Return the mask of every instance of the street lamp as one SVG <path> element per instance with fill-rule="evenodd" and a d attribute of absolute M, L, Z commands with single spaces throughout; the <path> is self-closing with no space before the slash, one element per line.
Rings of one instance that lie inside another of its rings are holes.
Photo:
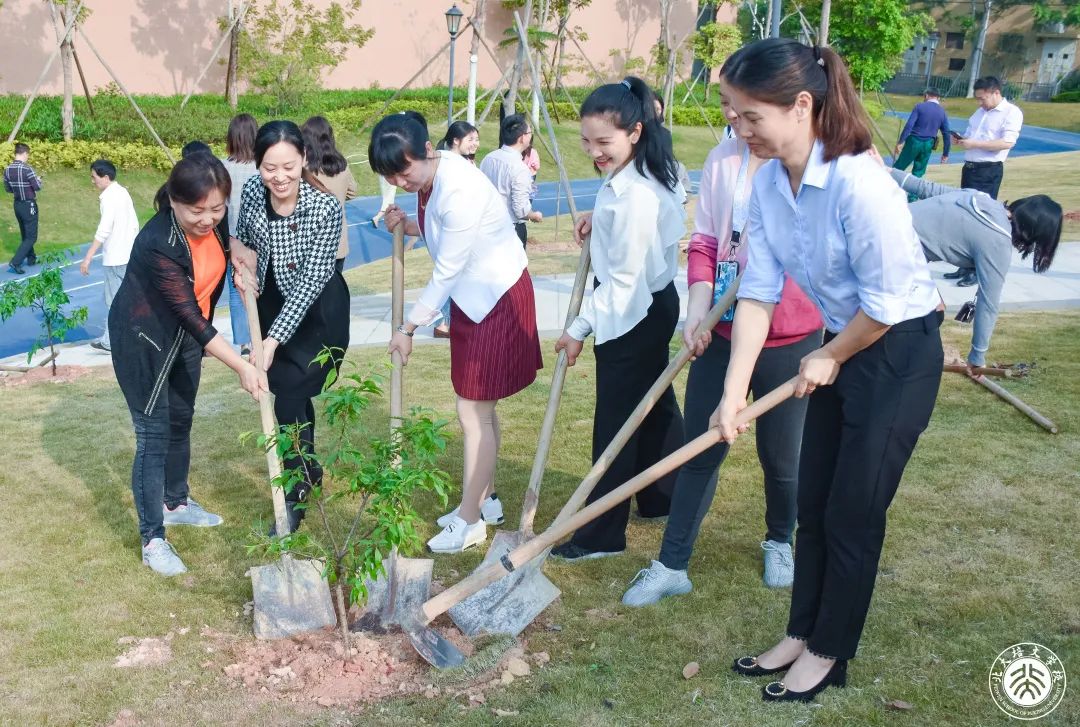
<path fill-rule="evenodd" d="M 940 33 L 935 30 L 928 35 L 929 59 L 927 65 L 926 88 L 930 87 L 932 71 L 933 58 L 940 39 Z"/>
<path fill-rule="evenodd" d="M 458 35 L 463 14 L 455 3 L 445 14 L 447 29 L 450 36 L 450 60 L 447 122 L 448 126 L 452 123 L 453 111 L 454 83 L 454 70 L 455 42 Z"/>

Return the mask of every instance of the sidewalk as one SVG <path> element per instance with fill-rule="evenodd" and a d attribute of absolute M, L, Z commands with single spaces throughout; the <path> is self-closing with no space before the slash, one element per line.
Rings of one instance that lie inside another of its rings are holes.
<path fill-rule="evenodd" d="M 1016 254 L 1002 295 L 1001 308 L 1003 312 L 1022 310 L 1052 310 L 1066 308 L 1080 308 L 1080 242 L 1060 244 L 1052 270 L 1036 276 L 1031 269 L 1030 260 L 1024 261 Z M 354 296 L 351 301 L 351 346 L 385 346 L 391 335 L 390 292 L 385 294 Z M 538 330 L 541 337 L 554 338 L 562 332 L 574 277 L 571 273 L 534 278 Z M 63 344 L 58 361 L 64 365 L 95 366 L 111 365 L 111 355 L 90 348 L 89 343 Z M 954 268 L 942 263 L 932 263 L 931 267 L 939 289 L 951 314 L 974 296 L 975 288 L 959 288 L 940 276 Z M 215 325 L 227 340 L 231 340 L 231 327 L 227 309 L 222 307 L 215 314 Z M 445 340 L 432 338 L 432 328 L 417 330 L 416 341 L 438 345 L 449 345 Z M 687 292 L 685 269 L 675 278 L 684 316 Z M 0 363 L 8 365 L 25 365 L 25 354 L 1 359 Z M 406 291 L 406 307 L 416 300 L 421 290 Z M 36 357 L 39 361 L 47 354 L 39 352 Z"/>

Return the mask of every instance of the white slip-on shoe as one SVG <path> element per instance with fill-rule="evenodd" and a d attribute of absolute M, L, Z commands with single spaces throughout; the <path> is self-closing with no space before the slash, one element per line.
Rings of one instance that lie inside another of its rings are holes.
<path fill-rule="evenodd" d="M 497 495 L 494 493 L 485 499 L 481 505 L 481 519 L 486 523 L 490 525 L 501 525 L 504 521 L 504 516 L 502 504 Z M 458 516 L 460 509 L 460 505 L 453 510 L 437 519 L 436 523 L 439 527 L 444 528 L 451 522 L 453 518 Z"/>
<path fill-rule="evenodd" d="M 658 561 L 654 560 L 649 568 L 640 570 L 621 600 L 623 604 L 632 607 L 641 607 L 654 604 L 669 596 L 686 594 L 692 590 L 692 584 L 685 570 L 674 570 L 668 568 Z"/>
<path fill-rule="evenodd" d="M 470 547 L 484 542 L 487 537 L 487 531 L 485 523 L 481 520 L 471 524 L 466 523 L 464 519 L 455 516 L 442 531 L 428 541 L 427 546 L 432 552 L 441 553 L 459 553 Z"/>

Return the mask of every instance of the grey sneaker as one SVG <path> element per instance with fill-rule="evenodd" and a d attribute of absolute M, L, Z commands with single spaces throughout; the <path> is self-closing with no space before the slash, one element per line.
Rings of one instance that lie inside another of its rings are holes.
<path fill-rule="evenodd" d="M 496 494 L 492 494 L 481 503 L 481 519 L 486 523 L 490 525 L 501 525 L 504 521 L 504 515 L 501 501 Z M 437 519 L 437 524 L 440 528 L 444 528 L 452 522 L 458 515 L 460 510 L 460 506 Z"/>
<path fill-rule="evenodd" d="M 785 588 L 793 586 L 794 566 L 791 544 L 768 540 L 762 542 L 761 546 L 764 551 L 764 582 L 766 586 L 773 588 Z"/>
<path fill-rule="evenodd" d="M 692 589 L 692 584 L 685 570 L 674 570 L 668 568 L 658 561 L 653 560 L 650 568 L 640 570 L 621 600 L 624 605 L 635 607 L 641 607 L 654 604 L 669 596 L 688 594 Z"/>
<path fill-rule="evenodd" d="M 223 520 L 220 516 L 209 512 L 189 497 L 186 504 L 179 505 L 174 511 L 163 505 L 163 524 L 168 526 L 184 525 L 202 527 L 212 527 L 222 524 Z"/>
<path fill-rule="evenodd" d="M 148 566 L 156 572 L 164 576 L 174 576 L 188 571 L 173 547 L 168 541 L 160 538 L 155 538 L 142 548 L 142 558 L 143 564 Z"/>

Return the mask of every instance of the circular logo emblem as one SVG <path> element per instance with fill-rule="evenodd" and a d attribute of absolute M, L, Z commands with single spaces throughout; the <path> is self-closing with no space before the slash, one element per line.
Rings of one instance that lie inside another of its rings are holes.
<path fill-rule="evenodd" d="M 1026 642 L 1011 646 L 1000 653 L 991 667 L 989 675 L 989 686 L 992 697 L 999 708 L 1011 717 L 1024 720 L 1036 720 L 1049 714 L 1060 704 L 1066 689 L 1066 674 L 1062 664 L 1055 653 L 1046 647 L 1035 643 Z"/>

